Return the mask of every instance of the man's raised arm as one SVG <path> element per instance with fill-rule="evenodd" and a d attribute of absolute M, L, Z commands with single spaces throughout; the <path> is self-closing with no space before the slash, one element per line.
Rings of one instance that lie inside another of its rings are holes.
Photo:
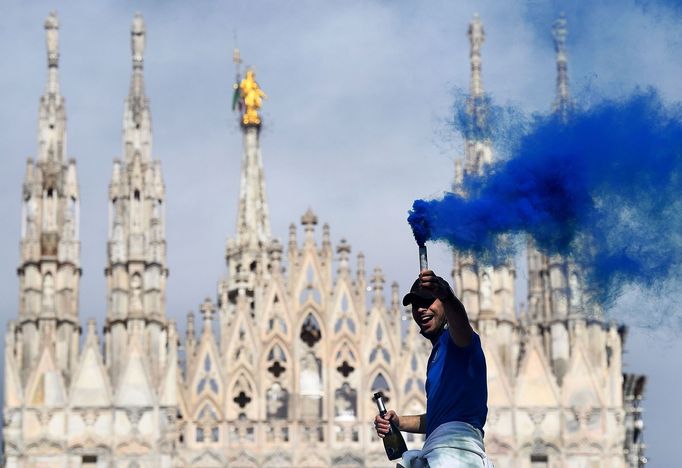
<path fill-rule="evenodd" d="M 430 291 L 443 304 L 447 321 L 449 326 L 448 330 L 452 340 L 459 347 L 465 347 L 469 345 L 472 338 L 473 330 L 471 326 L 464 306 L 454 294 L 448 283 L 444 279 L 437 276 L 430 270 L 423 270 L 420 274 L 421 287 Z"/>

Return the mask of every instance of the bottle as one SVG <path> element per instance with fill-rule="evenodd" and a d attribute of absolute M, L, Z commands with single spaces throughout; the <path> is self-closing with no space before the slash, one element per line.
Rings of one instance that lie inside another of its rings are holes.
<path fill-rule="evenodd" d="M 403 453 L 407 451 L 407 447 L 404 439 L 400 431 L 393 421 L 389 421 L 390 424 L 389 433 L 384 436 L 383 442 L 387 456 L 389 460 L 395 460 L 402 457 Z M 378 408 L 380 416 L 383 416 L 388 412 L 383 401 L 383 394 L 380 392 L 374 394 L 374 399 Z"/>

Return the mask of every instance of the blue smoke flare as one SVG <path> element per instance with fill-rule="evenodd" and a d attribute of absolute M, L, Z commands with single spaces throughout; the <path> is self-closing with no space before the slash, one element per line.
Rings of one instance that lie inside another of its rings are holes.
<path fill-rule="evenodd" d="M 465 183 L 466 198 L 449 192 L 441 200 L 416 200 L 408 218 L 418 242 L 444 240 L 460 252 L 473 254 L 487 262 L 496 263 L 513 253 L 519 234 L 531 236 L 539 249 L 548 255 L 559 254 L 569 257 L 585 272 L 588 291 L 595 300 L 607 305 L 628 285 L 651 289 L 682 272 L 682 115 L 680 106 L 664 105 L 656 90 L 635 91 L 623 101 L 604 101 L 586 110 L 576 110 L 567 122 L 562 122 L 555 116 L 536 116 L 528 131 L 511 147 L 510 159 L 492 164 L 483 175 L 468 178 Z"/>

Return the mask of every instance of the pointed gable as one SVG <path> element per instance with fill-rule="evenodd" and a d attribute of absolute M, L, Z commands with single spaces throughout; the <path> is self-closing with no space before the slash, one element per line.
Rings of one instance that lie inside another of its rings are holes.
<path fill-rule="evenodd" d="M 259 347 L 251 324 L 251 320 L 246 314 L 244 310 L 239 310 L 231 325 L 231 332 L 228 338 L 227 352 L 224 358 L 226 364 L 228 368 L 232 368 L 236 366 L 241 365 L 253 368 L 256 364 Z M 198 361 L 198 365 L 202 364 Z"/>
<path fill-rule="evenodd" d="M 576 343 L 571 358 L 568 371 L 564 378 L 563 385 L 563 402 L 566 406 L 573 407 L 589 407 L 594 408 L 603 406 L 603 398 L 595 379 L 595 371 L 588 360 L 584 349 L 582 343 Z"/>
<path fill-rule="evenodd" d="M 197 397 L 205 393 L 210 394 L 215 401 L 220 401 L 220 398 L 223 393 L 225 380 L 222 374 L 220 356 L 212 332 L 202 334 L 196 355 L 197 359 L 193 375 L 187 380 L 191 387 L 191 393 Z"/>
<path fill-rule="evenodd" d="M 317 260 L 316 251 L 313 249 L 303 251 L 304 257 L 299 271 L 300 275 L 297 284 L 295 297 L 298 301 L 298 306 L 303 306 L 307 304 L 312 305 L 320 309 L 324 306 L 325 298 L 323 293 L 320 269 Z"/>
<path fill-rule="evenodd" d="M 29 379 L 26 404 L 33 406 L 64 406 L 66 399 L 65 385 L 60 370 L 57 368 L 53 354 L 49 346 L 44 346 L 37 367 Z"/>
<path fill-rule="evenodd" d="M 137 339 L 133 338 L 130 343 L 125 368 L 117 385 L 116 396 L 115 401 L 118 406 L 153 406 L 154 402 L 154 396 L 141 350 Z"/>
<path fill-rule="evenodd" d="M 361 334 L 360 326 L 361 321 L 356 310 L 348 278 L 341 278 L 336 285 L 333 297 L 333 307 L 331 326 L 334 334 L 338 339 L 342 334 L 355 341 Z"/>
<path fill-rule="evenodd" d="M 384 310 L 380 311 L 373 309 L 374 313 L 370 313 L 363 338 L 364 360 L 372 367 L 378 365 L 384 365 L 390 368 L 394 366 L 397 361 L 398 357 L 397 347 L 395 341 L 394 331 L 389 322 L 388 317 Z"/>
<path fill-rule="evenodd" d="M 495 406 L 500 407 L 507 407 L 511 406 L 512 397 L 510 391 L 510 386 L 505 374 L 502 369 L 497 354 L 493 351 L 494 343 L 489 340 L 483 340 L 482 345 L 486 359 L 488 394 L 488 405 L 491 407 Z"/>
<path fill-rule="evenodd" d="M 544 355 L 541 351 L 537 337 L 530 337 L 528 344 L 528 352 L 521 366 L 517 383 L 515 397 L 517 406 L 522 407 L 557 407 L 559 402 L 557 389 L 554 381 L 554 377 Z"/>
<path fill-rule="evenodd" d="M 4 405 L 8 408 L 21 406 L 23 399 L 23 392 L 21 386 L 21 381 L 16 366 L 16 361 L 14 358 L 14 354 L 6 345 L 5 352 L 4 383 Z"/>
<path fill-rule="evenodd" d="M 287 293 L 278 280 L 272 282 L 266 296 L 267 298 L 265 304 L 262 322 L 260 326 L 261 330 L 261 336 L 263 340 L 271 339 L 274 336 L 278 336 L 284 340 L 291 340 L 292 336 L 292 330 L 291 317 L 287 302 Z"/>
<path fill-rule="evenodd" d="M 73 381 L 71 385 L 70 394 L 70 400 L 72 405 L 77 406 L 95 406 L 102 407 L 111 405 L 112 400 L 108 376 L 102 364 L 102 360 L 95 341 L 87 345 L 83 353 Z"/>
<path fill-rule="evenodd" d="M 166 368 L 163 379 L 162 379 L 159 393 L 160 397 L 159 404 L 162 406 L 173 406 L 177 405 L 180 398 L 178 390 L 181 385 L 183 384 L 182 379 L 176 359 L 170 359 Z"/>

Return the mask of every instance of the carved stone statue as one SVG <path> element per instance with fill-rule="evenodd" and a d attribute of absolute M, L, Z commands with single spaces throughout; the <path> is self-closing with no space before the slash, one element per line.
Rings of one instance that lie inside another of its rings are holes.
<path fill-rule="evenodd" d="M 481 309 L 487 309 L 491 308 L 492 304 L 492 286 L 490 277 L 488 273 L 484 273 L 481 280 Z"/>
<path fill-rule="evenodd" d="M 142 281 L 140 275 L 134 274 L 131 280 L 131 302 L 130 311 L 133 313 L 140 313 L 143 311 L 142 298 Z"/>
<path fill-rule="evenodd" d="M 321 383 L 319 361 L 312 352 L 308 352 L 303 358 L 301 364 L 300 393 L 305 396 L 320 398 L 322 388 Z"/>
<path fill-rule="evenodd" d="M 59 22 L 55 12 L 51 12 L 45 22 L 44 26 L 46 33 L 46 40 L 48 55 L 48 62 L 49 66 L 57 66 L 59 54 L 58 55 L 59 39 L 58 34 L 59 26 Z"/>
<path fill-rule="evenodd" d="M 47 274 L 44 278 L 43 284 L 42 305 L 43 310 L 47 312 L 54 312 L 55 305 L 54 298 L 55 292 L 53 275 Z"/>

